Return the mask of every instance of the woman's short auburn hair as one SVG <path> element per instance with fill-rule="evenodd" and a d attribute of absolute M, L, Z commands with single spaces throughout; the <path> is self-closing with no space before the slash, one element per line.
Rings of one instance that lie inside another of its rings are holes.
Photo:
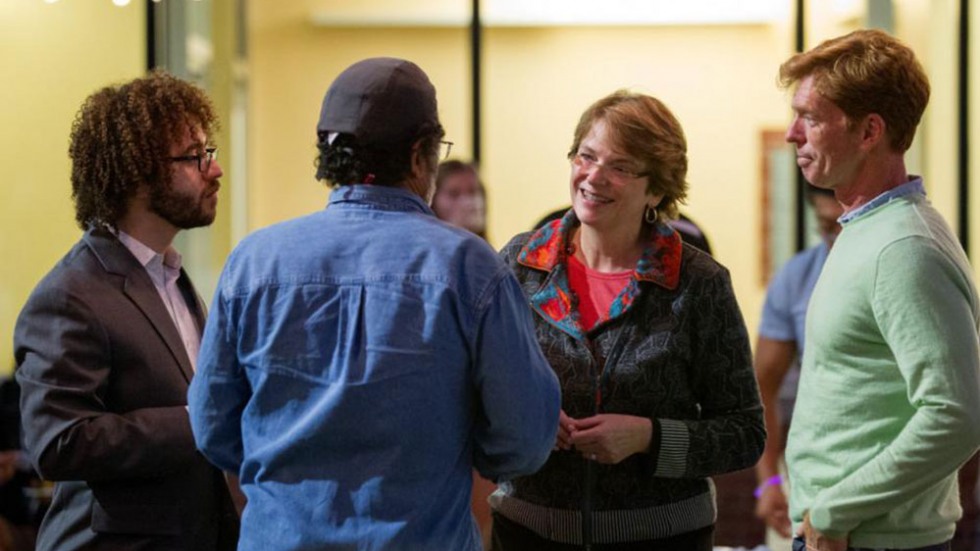
<path fill-rule="evenodd" d="M 928 103 L 930 92 L 929 80 L 913 51 L 899 40 L 882 31 L 865 29 L 825 41 L 809 51 L 794 55 L 780 66 L 779 79 L 782 87 L 788 88 L 809 76 L 813 76 L 813 86 L 818 93 L 841 109 L 852 122 L 875 112 L 885 121 L 890 146 L 894 151 L 905 152 L 911 145 L 917 126 Z"/>
<path fill-rule="evenodd" d="M 652 194 L 662 194 L 663 198 L 658 208 L 660 215 L 669 220 L 677 217 L 679 203 L 683 203 L 687 195 L 688 184 L 686 178 L 688 164 L 686 140 L 680 123 L 667 107 L 659 100 L 648 95 L 619 90 L 591 104 L 582 115 L 575 130 L 573 142 L 568 153 L 570 159 L 577 154 L 581 143 L 598 121 L 605 122 L 614 148 L 642 165 L 642 172 L 648 173 L 647 191 Z"/>

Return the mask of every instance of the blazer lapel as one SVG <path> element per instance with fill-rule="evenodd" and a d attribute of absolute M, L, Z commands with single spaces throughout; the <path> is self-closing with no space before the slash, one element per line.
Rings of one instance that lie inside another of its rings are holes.
<path fill-rule="evenodd" d="M 158 337 L 165 343 L 188 384 L 193 376 L 193 369 L 178 330 L 145 269 L 117 238 L 106 230 L 97 229 L 88 231 L 84 238 L 107 271 L 123 278 L 122 291 L 142 313 L 154 328 Z M 198 319 L 200 309 L 196 299 L 190 307 Z M 181 278 L 186 280 L 186 274 L 182 274 Z"/>

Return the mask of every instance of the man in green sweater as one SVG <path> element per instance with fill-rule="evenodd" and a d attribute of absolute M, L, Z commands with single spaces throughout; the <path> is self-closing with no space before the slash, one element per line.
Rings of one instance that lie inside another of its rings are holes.
<path fill-rule="evenodd" d="M 806 323 L 806 340 L 799 394 L 786 452 L 791 484 L 790 513 L 797 536 L 793 550 L 897 549 L 948 550 L 960 512 L 956 472 L 980 444 L 980 352 L 977 345 L 980 309 L 971 269 L 963 250 L 947 224 L 925 198 L 922 178 L 908 175 L 903 160 L 930 95 L 927 77 L 910 49 L 882 31 L 864 30 L 824 42 L 810 51 L 793 56 L 780 67 L 781 84 L 795 87 L 792 103 L 795 116 L 785 138 L 796 146 L 797 162 L 810 184 L 832 190 L 844 208 L 843 229 L 830 253 L 811 298 Z"/>

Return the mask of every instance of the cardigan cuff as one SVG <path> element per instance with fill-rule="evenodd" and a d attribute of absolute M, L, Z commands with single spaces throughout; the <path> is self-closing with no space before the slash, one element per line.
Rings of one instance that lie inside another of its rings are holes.
<path fill-rule="evenodd" d="M 673 478 L 683 477 L 686 471 L 689 443 L 689 434 L 687 426 L 681 421 L 670 419 L 657 419 L 659 448 L 656 455 L 657 461 L 655 476 Z"/>

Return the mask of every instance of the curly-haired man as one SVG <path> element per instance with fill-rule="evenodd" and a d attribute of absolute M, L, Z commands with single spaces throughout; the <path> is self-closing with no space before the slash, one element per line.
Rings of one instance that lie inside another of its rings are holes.
<path fill-rule="evenodd" d="M 53 500 L 39 532 L 38 550 L 96 549 L 101 550 L 157 549 L 202 550 L 235 549 L 239 524 L 224 476 L 195 451 L 186 405 L 186 392 L 194 370 L 205 311 L 171 243 L 180 230 L 209 225 L 214 220 L 221 172 L 208 137 L 217 124 L 211 103 L 201 90 L 166 73 L 156 72 L 128 83 L 101 89 L 85 100 L 71 131 L 72 188 L 77 221 L 85 232 L 81 239 L 37 286 L 20 314 L 15 331 L 16 376 L 22 388 L 21 403 L 25 446 L 39 474 L 56 483 Z"/>

